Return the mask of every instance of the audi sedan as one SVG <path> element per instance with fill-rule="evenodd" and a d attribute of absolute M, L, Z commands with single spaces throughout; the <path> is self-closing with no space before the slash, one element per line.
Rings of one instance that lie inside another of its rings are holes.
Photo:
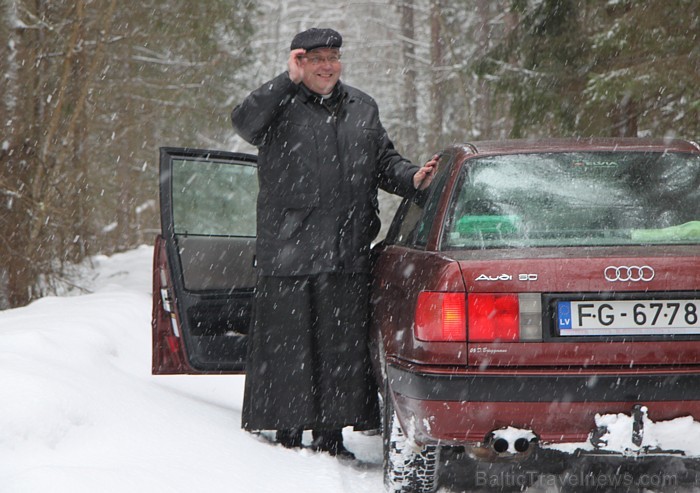
<path fill-rule="evenodd" d="M 524 459 L 540 446 L 572 443 L 589 452 L 605 451 L 609 430 L 597 425 L 596 415 L 624 413 L 630 417 L 628 450 L 622 453 L 636 456 L 661 452 L 644 439 L 644 423 L 688 416 L 700 421 L 700 146 L 687 141 L 631 140 L 480 141 L 444 151 L 435 181 L 427 193 L 403 201 L 386 239 L 374 249 L 373 332 L 376 369 L 383 392 L 385 416 L 385 479 L 389 492 L 436 490 L 443 450 L 460 446 L 475 460 Z"/>
<path fill-rule="evenodd" d="M 574 139 L 566 140 L 475 142 L 443 150 L 433 185 L 401 203 L 385 239 L 373 248 L 372 353 L 384 409 L 384 478 L 388 492 L 435 492 L 447 452 L 459 451 L 475 462 L 525 459 L 543 447 L 574 445 L 592 453 L 606 450 L 607 431 L 595 416 L 622 413 L 631 416 L 629 454 L 637 456 L 659 452 L 644 437 L 644 423 L 688 416 L 700 421 L 700 146 L 682 140 Z M 257 195 L 255 155 L 177 148 L 162 148 L 160 189 L 162 233 L 156 239 L 153 282 L 153 373 L 239 373 L 245 371 L 246 335 L 251 318 L 255 280 L 255 203 Z"/>

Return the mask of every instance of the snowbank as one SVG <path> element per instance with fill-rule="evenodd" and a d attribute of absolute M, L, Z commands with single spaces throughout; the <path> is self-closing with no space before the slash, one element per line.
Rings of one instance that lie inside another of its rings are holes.
<path fill-rule="evenodd" d="M 150 335 L 152 247 L 143 247 L 128 253 L 93 259 L 94 270 L 86 268 L 78 283 L 92 294 L 43 298 L 23 308 L 0 312 L 0 492 L 52 492 L 56 493 L 105 492 L 320 492 L 338 491 L 357 492 L 381 491 L 381 438 L 346 432 L 348 447 L 369 464 L 369 469 L 359 471 L 324 454 L 283 449 L 239 430 L 243 380 L 240 376 L 150 376 Z"/>

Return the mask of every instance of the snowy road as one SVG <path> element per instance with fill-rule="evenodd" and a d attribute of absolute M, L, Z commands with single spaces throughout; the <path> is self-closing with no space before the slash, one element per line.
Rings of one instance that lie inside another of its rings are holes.
<path fill-rule="evenodd" d="M 95 259 L 95 272 L 86 271 L 81 282 L 92 294 L 41 299 L 24 308 L 0 312 L 0 492 L 5 493 L 50 492 L 58 493 L 103 492 L 263 492 L 276 491 L 315 493 L 340 492 L 357 493 L 381 490 L 381 439 L 352 433 L 347 444 L 371 467 L 358 471 L 330 457 L 305 450 L 291 451 L 272 445 L 239 430 L 243 376 L 150 376 L 150 275 L 153 251 L 145 246 L 131 253 Z"/>
<path fill-rule="evenodd" d="M 345 431 L 347 445 L 364 463 L 360 468 L 308 450 L 290 451 L 241 431 L 240 424 L 243 378 L 238 376 L 150 376 L 151 248 L 143 247 L 132 252 L 94 259 L 94 270 L 84 270 L 80 282 L 91 294 L 43 298 L 24 308 L 0 312 L 0 493 L 174 492 L 249 493 L 280 491 L 287 493 L 365 493 L 382 491 L 381 438 Z M 495 491 L 497 486 L 517 486 L 534 472 L 526 468 L 515 473 L 493 469 L 474 471 L 458 460 L 448 463 L 444 476 L 445 484 L 439 493 L 467 492 L 475 480 L 482 482 L 472 491 Z M 584 477 L 572 467 L 564 474 L 543 474 L 529 492 L 581 491 L 568 486 Z M 652 470 L 634 470 L 627 477 L 624 470 L 612 470 L 611 481 L 634 481 Z M 690 429 L 670 428 L 668 435 L 687 435 L 697 442 L 693 422 Z M 698 491 L 692 486 L 649 489 L 657 491 Z M 668 469 L 687 478 L 689 473 Z M 630 488 L 609 491 L 646 491 Z M 647 484 L 662 479 L 649 477 Z"/>

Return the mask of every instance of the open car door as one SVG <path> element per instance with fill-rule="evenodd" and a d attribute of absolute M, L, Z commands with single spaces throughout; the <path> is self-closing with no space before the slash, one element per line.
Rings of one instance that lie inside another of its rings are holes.
<path fill-rule="evenodd" d="M 246 349 L 246 336 L 251 322 L 255 280 L 256 203 L 258 190 L 255 155 L 181 148 L 160 148 L 160 192 L 161 234 L 157 236 L 154 254 L 152 334 L 152 374 L 197 373 L 243 373 L 245 369 Z"/>

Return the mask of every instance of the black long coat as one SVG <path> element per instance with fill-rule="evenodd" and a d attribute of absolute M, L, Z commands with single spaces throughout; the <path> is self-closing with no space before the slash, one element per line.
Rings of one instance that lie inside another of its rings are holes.
<path fill-rule="evenodd" d="M 377 188 L 405 196 L 413 191 L 412 177 L 419 168 L 398 154 L 381 123 L 376 103 L 370 96 L 354 88 L 337 83 L 330 104 L 321 104 L 320 99 L 303 86 L 294 84 L 285 72 L 254 91 L 231 112 L 233 125 L 238 134 L 259 149 L 258 174 L 260 190 L 257 209 L 257 260 L 260 274 L 280 276 L 316 274 L 323 272 L 369 272 L 369 246 L 379 231 Z"/>
<path fill-rule="evenodd" d="M 358 430 L 378 427 L 377 395 L 371 372 L 368 348 L 369 248 L 379 229 L 377 188 L 405 196 L 413 191 L 412 177 L 419 168 L 399 155 L 382 127 L 375 100 L 357 89 L 338 83 L 330 98 L 324 99 L 291 81 L 286 72 L 253 91 L 232 113 L 233 128 L 248 142 L 258 147 L 258 174 L 260 190 L 257 208 L 257 256 L 258 276 L 255 322 L 250 334 L 242 425 L 249 430 L 292 428 L 335 428 L 352 425 Z"/>

